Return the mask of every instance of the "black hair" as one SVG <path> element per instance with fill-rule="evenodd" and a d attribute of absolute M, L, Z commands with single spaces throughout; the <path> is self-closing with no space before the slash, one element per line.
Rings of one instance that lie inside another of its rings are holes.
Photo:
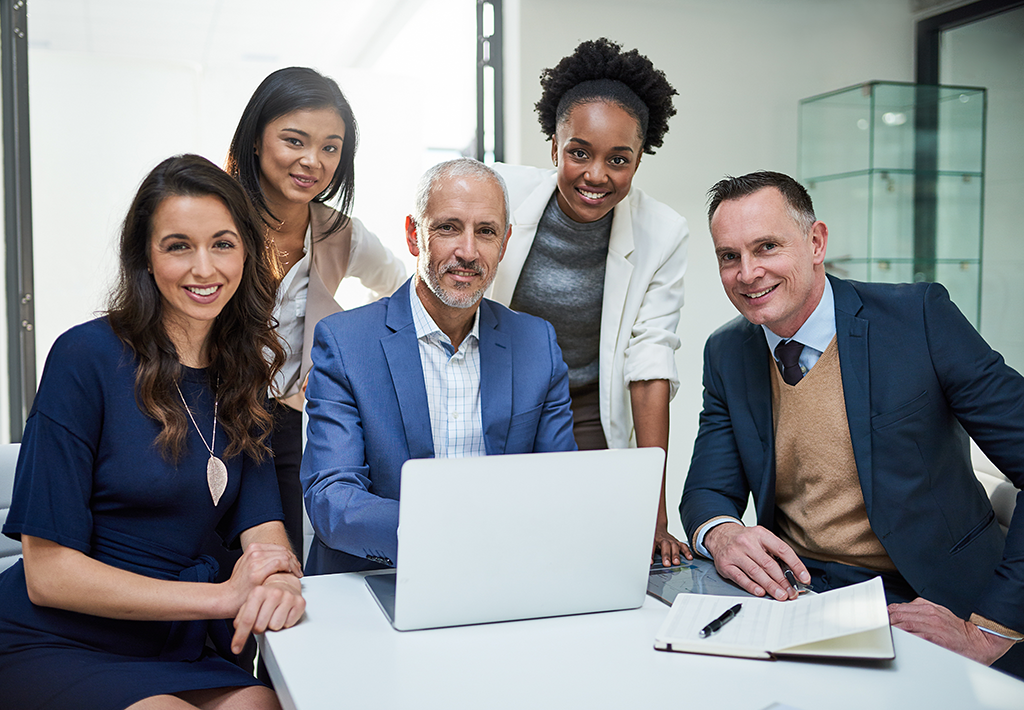
<path fill-rule="evenodd" d="M 260 214 L 276 219 L 267 206 L 260 183 L 260 163 L 255 151 L 267 124 L 284 115 L 297 110 L 329 108 L 336 111 L 345 125 L 345 134 L 338 166 L 329 184 L 313 201 L 324 203 L 339 196 L 338 214 L 322 237 L 345 227 L 349 220 L 349 213 L 354 200 L 354 157 L 358 140 L 358 130 L 351 106 L 336 82 L 312 69 L 303 67 L 290 67 L 275 71 L 264 79 L 254 92 L 243 112 L 230 145 L 225 169 L 239 181 Z"/>
<path fill-rule="evenodd" d="M 541 74 L 542 97 L 535 105 L 542 131 L 546 137 L 553 137 L 557 127 L 575 106 L 598 101 L 609 101 L 619 106 L 637 120 L 644 153 L 655 154 L 655 149 L 662 146 L 664 137 L 668 130 L 668 120 L 677 113 L 671 98 L 678 93 L 667 80 L 663 72 L 655 68 L 650 60 L 635 49 L 623 52 L 620 45 L 606 38 L 582 42 L 572 54 L 564 58 L 553 68 L 543 70 Z"/>
<path fill-rule="evenodd" d="M 757 171 L 738 177 L 726 176 L 708 190 L 708 220 L 710 224 L 716 210 L 723 201 L 742 198 L 765 188 L 775 188 L 782 194 L 793 218 L 806 232 L 816 220 L 812 201 L 806 189 L 793 178 L 783 173 L 768 171 Z"/>

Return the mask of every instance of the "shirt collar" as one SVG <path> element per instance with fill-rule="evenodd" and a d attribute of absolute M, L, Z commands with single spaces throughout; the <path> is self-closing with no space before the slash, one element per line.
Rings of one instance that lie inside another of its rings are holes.
<path fill-rule="evenodd" d="M 417 339 L 427 338 L 445 343 L 451 348 L 451 340 L 436 324 L 425 308 L 418 295 L 416 287 L 420 277 L 416 275 L 413 279 L 409 290 L 411 307 Z M 477 308 L 473 320 L 473 325 L 467 337 L 479 341 L 479 308 Z"/>
<path fill-rule="evenodd" d="M 837 332 L 833 291 L 830 282 L 826 277 L 825 286 L 820 301 L 812 313 L 798 330 L 792 339 L 822 353 L 824 352 Z M 777 335 L 766 326 L 761 325 L 770 349 L 773 354 L 778 343 L 786 339 Z"/>

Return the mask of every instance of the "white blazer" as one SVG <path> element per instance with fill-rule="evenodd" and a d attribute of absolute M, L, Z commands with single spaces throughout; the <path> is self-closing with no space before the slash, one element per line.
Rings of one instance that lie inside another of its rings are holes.
<path fill-rule="evenodd" d="M 670 397 L 674 397 L 679 384 L 674 353 L 681 343 L 676 331 L 682 305 L 688 229 L 684 217 L 635 188 L 614 209 L 605 275 L 600 334 L 599 388 L 601 421 L 608 445 L 613 448 L 629 447 L 634 432 L 629 391 L 630 382 L 665 378 L 670 384 Z M 513 232 L 488 297 L 506 305 L 510 303 L 524 263 L 530 252 L 540 218 L 556 188 L 555 170 L 498 164 L 494 166 L 506 181 L 512 209 Z"/>
<path fill-rule="evenodd" d="M 306 301 L 302 361 L 299 383 L 303 382 L 311 367 L 311 353 L 315 326 L 322 318 L 343 310 L 335 300 L 335 294 L 343 278 L 350 276 L 358 277 L 363 285 L 380 296 L 390 296 L 406 279 L 406 269 L 400 260 L 388 249 L 356 218 L 352 217 L 346 227 L 327 236 L 323 236 L 336 214 L 335 209 L 320 203 L 310 203 L 311 233 L 311 256 Z M 301 409 L 305 397 L 298 397 L 296 408 Z"/>

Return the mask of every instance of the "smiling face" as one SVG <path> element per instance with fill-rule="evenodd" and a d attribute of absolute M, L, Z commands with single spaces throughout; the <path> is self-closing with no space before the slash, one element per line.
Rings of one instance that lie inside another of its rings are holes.
<path fill-rule="evenodd" d="M 557 201 L 564 214 L 575 221 L 584 223 L 597 221 L 614 208 L 628 193 L 642 154 L 642 141 L 636 119 L 615 103 L 597 101 L 575 106 L 559 124 L 552 140 L 552 158 L 557 167 Z"/>
<path fill-rule="evenodd" d="M 267 124 L 256 147 L 260 168 L 260 184 L 265 198 L 272 211 L 274 205 L 307 204 L 330 186 L 338 166 L 345 137 L 345 125 L 338 113 L 330 108 L 296 110 L 279 117 Z"/>
<path fill-rule="evenodd" d="M 418 292 L 431 315 L 440 307 L 463 309 L 475 307 L 494 278 L 498 264 L 503 256 L 507 235 L 504 196 L 502 189 L 495 181 L 471 176 L 439 177 L 430 194 L 423 224 L 416 225 L 412 219 L 407 217 L 407 241 L 411 253 L 417 257 Z"/>
<path fill-rule="evenodd" d="M 823 263 L 827 244 L 827 226 L 818 220 L 806 232 L 794 218 L 781 192 L 772 186 L 739 198 L 723 201 L 713 215 L 710 226 L 723 285 L 729 298 L 742 315 L 754 324 L 764 325 L 782 338 L 792 337 L 808 318 L 820 300 L 826 279 Z"/>
<path fill-rule="evenodd" d="M 209 195 L 197 197 L 189 196 L 171 196 L 161 201 L 152 218 L 149 256 L 151 272 L 162 298 L 165 327 L 169 334 L 183 332 L 203 338 L 237 289 L 243 274 L 245 255 L 242 239 L 228 209 L 220 199 Z"/>

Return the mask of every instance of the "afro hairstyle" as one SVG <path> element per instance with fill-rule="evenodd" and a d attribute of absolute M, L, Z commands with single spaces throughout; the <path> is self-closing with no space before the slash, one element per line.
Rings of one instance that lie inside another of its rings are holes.
<path fill-rule="evenodd" d="M 678 93 L 667 80 L 664 73 L 654 67 L 652 62 L 635 49 L 623 52 L 620 45 L 606 38 L 582 42 L 572 54 L 560 60 L 556 66 L 541 72 L 541 98 L 535 105 L 542 132 L 546 137 L 554 136 L 558 124 L 571 109 L 578 105 L 599 100 L 606 100 L 618 104 L 638 121 L 643 139 L 643 152 L 650 154 L 663 145 L 663 139 L 668 130 L 668 120 L 677 113 L 671 98 Z M 630 92 L 640 101 L 640 111 Z M 572 91 L 584 83 L 580 91 Z"/>

